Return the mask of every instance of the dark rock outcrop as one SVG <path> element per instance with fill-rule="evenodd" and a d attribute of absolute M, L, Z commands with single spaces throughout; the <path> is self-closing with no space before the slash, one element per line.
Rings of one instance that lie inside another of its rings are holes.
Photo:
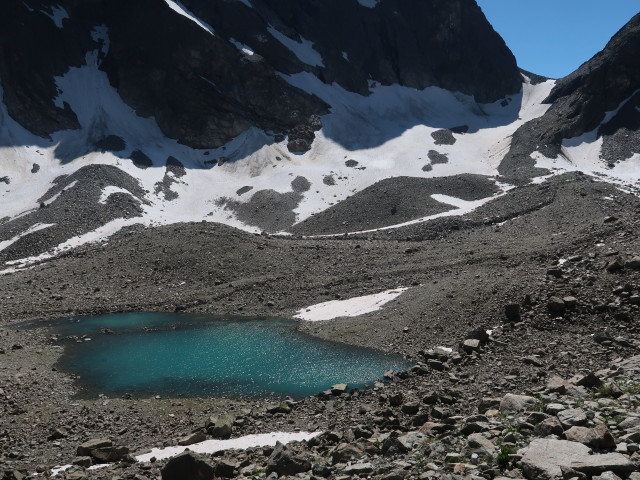
<path fill-rule="evenodd" d="M 577 137 L 597 129 L 597 137 L 603 137 L 602 159 L 608 163 L 627 159 L 640 151 L 640 114 L 637 109 L 640 105 L 640 61 L 640 13 L 627 23 L 610 41 L 604 49 L 573 73 L 559 80 L 549 96 L 544 102 L 552 104 L 546 114 L 525 124 L 514 134 L 510 150 L 503 160 L 499 168 L 500 173 L 514 181 L 530 178 L 541 173 L 530 155 L 537 150 L 551 159 L 563 154 L 562 147 L 563 140 Z M 608 119 L 607 113 L 614 114 Z"/>
<path fill-rule="evenodd" d="M 371 9 L 354 0 L 308 0 L 293 2 L 286 0 L 252 0 L 250 8 L 246 2 L 221 0 L 184 0 L 181 5 L 192 18 L 175 12 L 165 1 L 141 0 L 133 3 L 122 0 L 61 0 L 55 8 L 42 0 L 7 0 L 0 24 L 0 80 L 9 115 L 30 131 L 44 138 L 60 130 L 80 128 L 78 117 L 70 105 L 56 100 L 60 91 L 55 80 L 71 68 L 86 65 L 89 52 L 96 52 L 96 63 L 123 100 L 142 117 L 154 117 L 163 133 L 191 147 L 219 147 L 252 126 L 280 134 L 289 134 L 289 150 L 299 152 L 308 150 L 318 127 L 318 116 L 328 112 L 328 106 L 315 96 L 291 85 L 281 76 L 309 72 L 326 84 L 336 83 L 350 91 L 367 95 L 372 84 L 397 84 L 418 88 L 436 86 L 474 96 L 478 102 L 490 102 L 520 91 L 521 79 L 514 57 L 474 2 L 459 0 L 383 0 Z M 105 149 L 99 137 L 95 149 Z M 74 158 L 86 152 L 71 152 Z"/>

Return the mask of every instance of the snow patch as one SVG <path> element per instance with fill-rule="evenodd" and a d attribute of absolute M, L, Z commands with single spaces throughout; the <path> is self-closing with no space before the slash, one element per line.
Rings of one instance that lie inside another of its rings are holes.
<path fill-rule="evenodd" d="M 244 44 L 238 41 L 233 38 L 230 38 L 229 41 L 231 43 L 245 54 L 249 56 L 251 56 L 255 54 L 255 53 L 251 48 Z"/>
<path fill-rule="evenodd" d="M 63 20 L 70 18 L 68 13 L 63 7 L 56 5 L 48 7 L 50 8 L 50 13 L 45 10 L 40 11 L 51 19 L 52 19 L 56 26 L 61 29 L 63 28 Z"/>
<path fill-rule="evenodd" d="M 280 32 L 276 29 L 270 26 L 268 30 L 271 35 L 296 55 L 299 60 L 309 65 L 314 66 L 324 67 L 322 56 L 313 47 L 314 43 L 301 37 L 301 41 L 298 42 L 288 37 Z"/>
<path fill-rule="evenodd" d="M 375 8 L 379 2 L 379 0 L 357 0 L 359 4 L 365 7 L 370 8 Z"/>
<path fill-rule="evenodd" d="M 201 28 L 206 31 L 211 35 L 215 35 L 214 29 L 210 25 L 196 17 L 195 15 L 178 2 L 171 0 L 165 0 L 166 4 L 173 10 L 183 16 L 191 20 Z"/>
<path fill-rule="evenodd" d="M 91 33 L 92 39 L 97 42 L 102 44 L 101 49 L 102 54 L 105 55 L 109 52 L 110 40 L 108 34 L 108 27 L 104 25 L 101 25 L 94 28 Z"/>
<path fill-rule="evenodd" d="M 617 185 L 621 190 L 636 194 L 640 193 L 640 154 L 635 154 L 629 159 L 615 163 L 612 168 L 600 157 L 604 140 L 603 137 L 598 137 L 598 131 L 600 127 L 610 121 L 630 99 L 640 91 L 639 89 L 628 98 L 622 101 L 614 110 L 607 112 L 601 125 L 591 131 L 579 136 L 563 140 L 560 156 L 551 159 L 538 152 L 534 152 L 531 156 L 536 162 L 536 166 L 550 170 L 556 173 L 579 171 Z"/>
<path fill-rule="evenodd" d="M 118 187 L 114 186 L 107 186 L 102 189 L 101 194 L 99 201 L 100 204 L 105 204 L 110 196 L 117 193 L 124 193 L 128 195 L 132 195 L 130 191 L 123 188 Z"/>
<path fill-rule="evenodd" d="M 350 61 L 349 58 L 348 53 L 345 51 L 343 51 L 342 54 L 343 59 L 348 62 Z"/>
<path fill-rule="evenodd" d="M 275 432 L 264 434 L 255 434 L 227 440 L 209 440 L 191 445 L 187 447 L 181 446 L 162 448 L 156 448 L 145 454 L 135 457 L 140 462 L 149 462 L 153 456 L 158 460 L 166 459 L 180 454 L 187 450 L 202 454 L 212 454 L 220 451 L 232 449 L 243 449 L 267 446 L 275 446 L 277 442 L 285 444 L 295 441 L 307 441 L 320 434 L 318 432 L 314 433 L 302 432 L 288 433 L 290 432 Z"/>
<path fill-rule="evenodd" d="M 247 7 L 252 8 L 253 8 L 252 4 L 251 4 L 250 0 L 239 0 L 239 1 L 247 6 Z"/>
<path fill-rule="evenodd" d="M 340 317 L 355 317 L 379 310 L 386 304 L 398 297 L 408 289 L 407 287 L 400 287 L 395 289 L 389 290 L 375 294 L 352 298 L 345 300 L 338 300 L 330 301 L 318 304 L 299 310 L 294 317 L 295 318 L 307 321 L 325 321 Z"/>
<path fill-rule="evenodd" d="M 21 233 L 8 240 L 0 241 L 0 251 L 4 250 L 22 238 L 30 234 L 50 227 L 56 224 L 49 224 L 37 223 Z"/>
<path fill-rule="evenodd" d="M 41 203 L 47 206 L 51 205 L 54 202 L 66 191 L 74 187 L 78 182 L 79 181 L 73 181 L 70 183 L 62 189 L 60 191 Z"/>

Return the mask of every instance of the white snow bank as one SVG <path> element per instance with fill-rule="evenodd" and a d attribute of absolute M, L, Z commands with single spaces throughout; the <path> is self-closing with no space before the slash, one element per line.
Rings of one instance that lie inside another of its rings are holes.
<path fill-rule="evenodd" d="M 314 66 L 324 67 L 322 56 L 313 47 L 314 43 L 303 38 L 298 42 L 288 37 L 272 27 L 268 27 L 269 33 L 276 39 L 296 55 L 299 60 L 309 65 Z"/>
<path fill-rule="evenodd" d="M 246 55 L 250 56 L 254 55 L 255 52 L 248 46 L 238 41 L 233 38 L 230 38 L 229 41 L 231 43 L 238 49 L 242 51 Z"/>
<path fill-rule="evenodd" d="M 370 8 L 375 8 L 376 6 L 379 2 L 379 0 L 357 0 L 359 4 L 365 7 Z"/>
<path fill-rule="evenodd" d="M 59 28 L 63 28 L 63 20 L 70 18 L 68 13 L 63 7 L 59 6 L 50 6 L 51 13 L 43 10 L 42 13 L 43 13 L 54 21 L 55 25 Z"/>
<path fill-rule="evenodd" d="M 306 321 L 322 321 L 329 320 L 340 317 L 353 317 L 376 311 L 380 309 L 385 305 L 399 296 L 409 288 L 405 287 L 400 287 L 395 289 L 385 291 L 375 294 L 343 300 L 330 301 L 318 304 L 299 310 L 294 317 Z"/>
<path fill-rule="evenodd" d="M 110 196 L 117 193 L 124 193 L 130 195 L 132 195 L 130 191 L 120 187 L 114 186 L 107 186 L 102 189 L 101 194 L 99 201 L 100 204 L 105 204 Z"/>
<path fill-rule="evenodd" d="M 139 462 L 148 462 L 153 456 L 158 460 L 170 458 L 184 452 L 187 449 L 196 453 L 209 454 L 230 449 L 245 449 L 255 447 L 270 446 L 274 446 L 279 442 L 284 444 L 295 441 L 305 441 L 317 436 L 320 432 L 311 433 L 307 432 L 298 432 L 294 433 L 286 432 L 274 432 L 265 434 L 255 434 L 227 440 L 209 440 L 186 447 L 182 446 L 170 447 L 158 449 L 154 449 L 150 452 L 136 457 Z"/>
<path fill-rule="evenodd" d="M 176 12 L 185 17 L 189 19 L 195 23 L 210 34 L 215 35 L 214 29 L 211 26 L 199 19 L 191 12 L 179 3 L 172 0 L 165 0 L 166 4 L 172 9 Z"/>
<path fill-rule="evenodd" d="M 2 241 L 0 243 L 0 251 L 4 250 L 17 241 L 22 238 L 30 234 L 50 227 L 56 224 L 49 224 L 37 223 L 21 233 L 8 240 Z"/>

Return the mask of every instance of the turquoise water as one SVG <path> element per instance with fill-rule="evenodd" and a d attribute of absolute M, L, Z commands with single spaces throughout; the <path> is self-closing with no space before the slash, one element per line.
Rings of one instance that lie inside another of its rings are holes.
<path fill-rule="evenodd" d="M 129 313 L 92 317 L 79 317 L 61 320 L 52 326 L 64 338 L 65 352 L 59 365 L 63 370 L 78 375 L 85 394 L 119 394 L 177 396 L 286 396 L 301 397 L 317 393 L 337 383 L 346 383 L 353 387 L 362 387 L 382 378 L 384 371 L 391 369 L 398 371 L 411 366 L 404 359 L 375 351 L 322 340 L 297 332 L 295 321 L 266 319 L 253 320 L 168 313 Z M 86 336 L 92 340 L 78 342 L 79 337 Z"/>

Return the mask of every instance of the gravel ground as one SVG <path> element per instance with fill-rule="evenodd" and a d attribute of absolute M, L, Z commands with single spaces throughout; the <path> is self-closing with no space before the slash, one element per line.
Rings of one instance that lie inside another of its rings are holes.
<path fill-rule="evenodd" d="M 136 451 L 167 443 L 202 426 L 211 413 L 244 412 L 248 421 L 234 430 L 234 435 L 278 430 L 341 429 L 371 421 L 365 407 L 377 404 L 377 393 L 372 391 L 330 404 L 313 396 L 296 405 L 295 415 L 264 414 L 265 402 L 230 399 L 155 399 L 80 398 L 74 379 L 54 368 L 61 351 L 46 329 L 16 330 L 14 321 L 125 311 L 179 311 L 288 316 L 313 303 L 374 293 L 399 286 L 413 287 L 380 311 L 358 317 L 319 323 L 301 323 L 300 329 L 321 337 L 402 354 L 414 362 L 425 361 L 420 352 L 440 344 L 456 349 L 468 332 L 478 327 L 497 328 L 493 345 L 481 356 L 469 356 L 446 371 L 433 370 L 393 381 L 393 389 L 415 397 L 431 390 L 456 392 L 450 414 L 474 412 L 481 397 L 538 388 L 553 373 L 567 378 L 577 371 L 602 369 L 618 356 L 630 356 L 638 350 L 638 307 L 628 300 L 640 290 L 640 272 L 624 265 L 640 252 L 638 245 L 640 200 L 582 175 L 564 175 L 542 184 L 519 188 L 470 215 L 366 236 L 324 239 L 252 235 L 215 224 L 187 224 L 123 231 L 106 244 L 86 246 L 25 271 L 0 276 L 0 362 L 0 468 L 34 469 L 72 461 L 78 444 L 90 438 L 106 436 Z M 577 298 L 575 307 L 561 316 L 548 314 L 547 303 L 552 296 Z M 505 304 L 521 305 L 521 321 L 509 322 L 505 315 Z M 531 353 L 542 357 L 542 366 L 522 361 Z M 56 428 L 66 431 L 62 438 L 46 440 Z M 594 332 L 610 339 L 605 344 L 594 342 Z"/>

